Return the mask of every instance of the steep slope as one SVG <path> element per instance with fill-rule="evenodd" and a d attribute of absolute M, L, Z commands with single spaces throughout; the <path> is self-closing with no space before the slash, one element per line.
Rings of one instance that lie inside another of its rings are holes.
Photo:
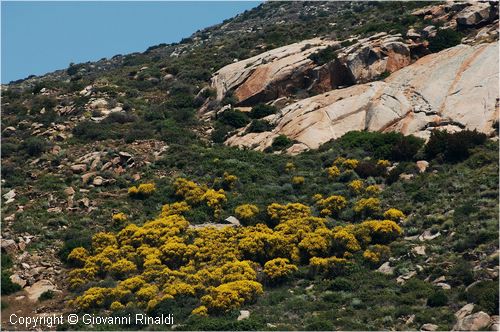
<path fill-rule="evenodd" d="M 283 134 L 299 142 L 299 146 L 290 148 L 295 152 L 310 148 L 315 148 L 352 130 L 387 131 L 399 131 L 406 135 L 411 134 L 422 137 L 428 138 L 432 129 L 438 127 L 450 130 L 473 129 L 490 134 L 494 134 L 494 126 L 498 117 L 498 42 L 473 46 L 461 45 L 424 57 L 415 63 L 400 70 L 382 82 L 375 82 L 332 91 L 296 102 L 283 109 L 277 114 L 266 119 L 276 127 L 270 132 L 245 134 L 237 134 L 226 140 L 229 145 L 250 147 L 262 150 L 271 145 L 276 136 Z"/>

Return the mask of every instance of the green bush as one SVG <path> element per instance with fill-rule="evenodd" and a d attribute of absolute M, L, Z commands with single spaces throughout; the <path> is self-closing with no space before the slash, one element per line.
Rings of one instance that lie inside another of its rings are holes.
<path fill-rule="evenodd" d="M 468 158 L 470 154 L 470 149 L 476 146 L 484 144 L 487 138 L 485 134 L 475 131 L 465 130 L 454 133 L 449 133 L 446 131 L 434 130 L 431 134 L 430 138 L 424 149 L 426 157 L 430 159 L 439 158 L 449 162 L 454 162 L 461 161 Z"/>
<path fill-rule="evenodd" d="M 268 122 L 264 120 L 253 120 L 250 124 L 246 131 L 248 133 L 259 133 L 269 131 L 273 129 L 273 126 Z"/>
<path fill-rule="evenodd" d="M 294 142 L 285 135 L 279 135 L 273 140 L 272 147 L 275 150 L 282 150 L 290 147 L 293 143 Z"/>
<path fill-rule="evenodd" d="M 498 315 L 499 311 L 499 289 L 498 280 L 494 281 L 482 281 L 470 287 L 466 293 L 467 301 L 470 302 L 475 303 L 478 305 L 490 315 Z"/>
<path fill-rule="evenodd" d="M 1 295 L 8 295 L 16 292 L 22 289 L 21 288 L 21 287 L 10 280 L 9 273 L 5 270 L 3 270 L 1 274 Z"/>
<path fill-rule="evenodd" d="M 337 140 L 341 148 L 348 149 L 359 148 L 363 149 L 365 153 L 379 159 L 387 159 L 393 161 L 405 161 L 412 160 L 422 146 L 424 142 L 423 140 L 413 136 L 404 136 L 403 134 L 394 132 L 386 133 L 359 131 L 352 131 L 347 133 Z"/>
<path fill-rule="evenodd" d="M 247 115 L 241 111 L 237 110 L 230 109 L 223 112 L 218 118 L 219 121 L 224 124 L 231 126 L 235 128 L 239 128 L 243 127 L 249 123 L 250 121 Z"/>
<path fill-rule="evenodd" d="M 38 299 L 39 301 L 43 301 L 48 300 L 54 298 L 55 294 L 52 290 L 47 290 L 40 295 Z"/>
<path fill-rule="evenodd" d="M 371 160 L 364 160 L 359 162 L 355 169 L 355 171 L 360 177 L 364 178 L 373 177 L 384 176 L 386 173 L 386 167 L 379 165 L 375 162 Z"/>
<path fill-rule="evenodd" d="M 265 104 L 259 104 L 255 106 L 254 106 L 248 115 L 252 118 L 255 119 L 259 119 L 265 117 L 269 115 L 274 114 L 278 111 L 276 107 Z"/>
<path fill-rule="evenodd" d="M 329 46 L 316 52 L 310 55 L 309 58 L 311 60 L 316 64 L 318 65 L 322 65 L 327 63 L 337 58 L 336 52 L 336 48 L 332 46 Z"/>
<path fill-rule="evenodd" d="M 431 307 L 436 307 L 445 306 L 448 302 L 448 297 L 445 293 L 445 292 L 441 290 L 436 290 L 427 300 L 427 305 Z"/>
<path fill-rule="evenodd" d="M 40 155 L 44 152 L 46 151 L 48 143 L 45 139 L 38 137 L 34 136 L 36 137 L 30 137 L 25 140 L 22 145 L 22 147 L 26 152 L 29 156 L 31 156 L 35 157 Z"/>
<path fill-rule="evenodd" d="M 438 29 L 435 37 L 429 39 L 429 44 L 428 49 L 433 53 L 441 51 L 441 50 L 455 46 L 461 43 L 461 40 L 464 36 L 459 32 L 449 29 Z"/>

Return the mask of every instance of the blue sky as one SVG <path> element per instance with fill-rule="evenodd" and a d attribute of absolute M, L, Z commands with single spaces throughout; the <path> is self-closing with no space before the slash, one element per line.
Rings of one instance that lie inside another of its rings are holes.
<path fill-rule="evenodd" d="M 1 1 L 2 69 L 1 82 L 5 83 L 26 77 L 32 74 L 39 75 L 58 69 L 64 69 L 72 62 L 76 63 L 99 60 L 104 57 L 110 58 L 114 55 L 145 51 L 148 47 L 162 43 L 177 42 L 198 30 L 220 22 L 256 6 L 261 2 L 251 1 L 199 2 L 180 1 L 176 2 L 51 2 L 27 2 Z"/>

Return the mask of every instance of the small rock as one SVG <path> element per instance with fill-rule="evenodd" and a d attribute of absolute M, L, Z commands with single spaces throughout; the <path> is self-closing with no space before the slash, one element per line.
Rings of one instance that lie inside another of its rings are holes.
<path fill-rule="evenodd" d="M 58 145 L 54 145 L 56 146 L 53 146 L 51 150 L 51 154 L 56 155 L 58 155 L 61 151 L 61 147 Z"/>
<path fill-rule="evenodd" d="M 399 177 L 401 180 L 405 180 L 406 181 L 411 180 L 414 176 L 413 174 L 409 174 L 403 173 L 399 175 Z"/>
<path fill-rule="evenodd" d="M 118 153 L 120 157 L 123 157 L 124 159 L 128 159 L 132 157 L 132 155 L 130 153 L 124 152 L 123 151 Z"/>
<path fill-rule="evenodd" d="M 470 303 L 465 305 L 454 314 L 458 321 L 459 320 L 460 320 L 467 316 L 471 314 L 474 308 L 474 304 L 472 303 Z"/>
<path fill-rule="evenodd" d="M 24 251 L 26 248 L 26 242 L 24 240 L 20 240 L 18 244 L 18 248 L 22 251 Z"/>
<path fill-rule="evenodd" d="M 132 179 L 135 181 L 139 181 L 141 178 L 140 174 L 138 173 L 136 173 L 132 175 Z"/>
<path fill-rule="evenodd" d="M 5 194 L 3 196 L 4 199 L 8 201 L 8 200 L 12 200 L 16 195 L 15 190 L 13 189 L 11 190 Z"/>
<path fill-rule="evenodd" d="M 113 164 L 112 162 L 108 162 L 106 163 L 101 167 L 101 171 L 103 171 L 111 167 Z"/>
<path fill-rule="evenodd" d="M 23 295 L 19 295 L 21 296 L 16 296 L 15 299 L 16 301 L 20 301 L 25 299 L 25 296 Z"/>
<path fill-rule="evenodd" d="M 64 189 L 64 194 L 65 192 L 66 196 L 71 196 L 75 194 L 75 190 L 71 187 L 68 187 Z"/>
<path fill-rule="evenodd" d="M 241 224 L 239 220 L 233 216 L 229 216 L 231 217 L 226 218 L 225 221 L 229 222 L 229 223 L 234 225 L 237 226 L 241 226 Z"/>
<path fill-rule="evenodd" d="M 14 274 L 10 276 L 10 278 L 11 282 L 18 285 L 22 288 L 24 288 L 26 284 L 26 280 L 22 279 L 18 274 Z"/>
<path fill-rule="evenodd" d="M 87 169 L 87 168 L 86 164 L 75 164 L 70 167 L 73 173 L 82 173 L 86 171 Z"/>
<path fill-rule="evenodd" d="M 52 213 L 60 213 L 62 212 L 62 208 L 60 207 L 55 207 L 47 209 L 47 212 Z"/>
<path fill-rule="evenodd" d="M 304 289 L 307 290 L 312 290 L 314 288 L 314 284 L 312 284 L 308 286 Z"/>
<path fill-rule="evenodd" d="M 409 29 L 406 34 L 407 38 L 415 40 L 416 39 L 422 38 L 420 37 L 422 36 L 413 29 Z"/>
<path fill-rule="evenodd" d="M 426 251 L 426 246 L 417 246 L 413 248 L 412 247 L 412 252 L 416 253 L 414 254 L 425 256 L 426 254 L 425 249 Z"/>
<path fill-rule="evenodd" d="M 268 326 L 266 327 L 272 328 L 276 328 L 277 326 L 273 324 L 269 323 L 265 324 Z"/>
<path fill-rule="evenodd" d="M 420 329 L 422 331 L 436 331 L 438 328 L 438 326 L 434 324 L 426 323 L 428 324 L 423 324 Z"/>
<path fill-rule="evenodd" d="M 28 264 L 23 262 L 24 263 L 21 263 L 22 268 L 28 270 L 32 267 Z"/>
<path fill-rule="evenodd" d="M 490 317 L 486 312 L 481 311 L 470 315 L 469 315 L 457 321 L 453 328 L 454 331 L 478 331 L 483 329 L 487 327 L 490 323 Z"/>
<path fill-rule="evenodd" d="M 2 239 L 1 242 L 1 249 L 6 253 L 10 255 L 16 253 L 18 249 L 17 245 L 15 241 L 10 239 Z"/>
<path fill-rule="evenodd" d="M 412 271 L 404 275 L 397 277 L 396 281 L 397 281 L 398 284 L 403 284 L 408 280 L 415 276 L 417 274 L 416 271 Z"/>
<path fill-rule="evenodd" d="M 392 275 L 394 272 L 394 268 L 390 266 L 390 264 L 389 262 L 385 262 L 376 270 L 379 272 L 388 275 Z"/>
<path fill-rule="evenodd" d="M 490 331 L 499 331 L 500 329 L 500 317 L 498 315 L 494 315 L 490 317 Z"/>
<path fill-rule="evenodd" d="M 33 286 L 26 287 L 25 290 L 27 294 L 29 300 L 33 301 L 37 301 L 41 294 L 49 290 L 56 291 L 56 287 L 55 286 L 51 281 L 47 280 L 41 280 L 31 285 Z"/>
<path fill-rule="evenodd" d="M 96 172 L 89 172 L 91 173 L 87 173 L 81 176 L 82 182 L 83 184 L 87 184 L 90 180 L 90 179 L 96 175 Z"/>
<path fill-rule="evenodd" d="M 432 282 L 434 283 L 438 283 L 446 281 L 446 277 L 445 276 L 441 276 L 437 278 Z"/>
<path fill-rule="evenodd" d="M 239 321 L 246 319 L 248 319 L 250 316 L 250 311 L 246 310 L 240 310 L 240 314 L 237 319 Z"/>
<path fill-rule="evenodd" d="M 427 230 L 419 236 L 419 240 L 421 241 L 425 241 L 432 240 L 440 236 L 442 234 L 439 232 L 433 235 L 429 230 Z"/>
<path fill-rule="evenodd" d="M 440 287 L 444 290 L 450 290 L 451 288 L 452 287 L 448 284 L 444 283 L 436 283 L 436 286 Z"/>
<path fill-rule="evenodd" d="M 416 162 L 416 165 L 419 170 L 420 173 L 424 173 L 428 167 L 429 164 L 430 163 L 424 160 L 421 160 Z"/>
<path fill-rule="evenodd" d="M 93 185 L 97 186 L 101 186 L 102 185 L 104 180 L 101 176 L 96 176 L 98 177 L 95 177 L 93 181 Z"/>
<path fill-rule="evenodd" d="M 90 205 L 90 200 L 88 198 L 84 197 L 85 198 L 80 199 L 78 202 L 79 205 L 85 207 L 89 207 Z"/>

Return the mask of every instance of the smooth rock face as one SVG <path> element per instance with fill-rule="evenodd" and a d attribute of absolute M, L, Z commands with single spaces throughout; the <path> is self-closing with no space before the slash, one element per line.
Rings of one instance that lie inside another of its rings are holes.
<path fill-rule="evenodd" d="M 358 40 L 347 40 L 354 44 L 342 48 L 338 41 L 317 38 L 303 41 L 268 51 L 254 57 L 228 65 L 219 70 L 212 79 L 212 86 L 216 88 L 218 101 L 222 99 L 228 91 L 234 91 L 233 95 L 237 100 L 239 106 L 252 105 L 290 95 L 294 90 L 299 89 L 318 92 L 328 91 L 334 88 L 349 86 L 358 83 L 364 83 L 375 79 L 385 72 L 392 73 L 410 64 L 412 60 L 409 46 L 405 42 L 401 35 L 388 35 L 383 32 L 370 37 Z M 318 65 L 309 59 L 310 55 L 330 46 L 338 51 L 334 59 L 324 64 Z"/>
<path fill-rule="evenodd" d="M 217 99 L 221 100 L 229 90 L 234 90 L 234 95 L 239 102 L 250 102 L 258 98 L 270 100 L 278 98 L 287 85 L 280 84 L 280 82 L 304 79 L 303 75 L 297 73 L 303 73 L 316 65 L 308 57 L 319 50 L 338 43 L 334 41 L 323 40 L 319 38 L 314 38 L 271 50 L 245 60 L 240 61 L 226 66 L 219 70 L 212 79 L 212 84 L 217 90 Z"/>
<path fill-rule="evenodd" d="M 454 325 L 453 330 L 456 331 L 476 331 L 485 329 L 490 323 L 490 317 L 486 312 L 481 311 L 474 314 L 467 316 L 460 320 Z"/>
<path fill-rule="evenodd" d="M 241 134 L 244 130 L 228 139 L 225 144 L 262 150 L 271 145 L 274 138 L 281 134 L 298 141 L 302 150 L 318 148 L 322 144 L 332 139 L 336 139 L 349 131 L 358 130 L 378 131 L 382 132 L 397 131 L 406 135 L 413 134 L 427 139 L 434 128 L 456 131 L 466 128 L 490 134 L 494 132 L 493 125 L 498 117 L 497 99 L 498 95 L 498 42 L 474 46 L 460 45 L 422 58 L 415 63 L 399 70 L 383 82 L 379 81 L 336 90 L 299 101 L 284 108 L 277 114 L 265 118 L 276 126 L 271 132 Z"/>

